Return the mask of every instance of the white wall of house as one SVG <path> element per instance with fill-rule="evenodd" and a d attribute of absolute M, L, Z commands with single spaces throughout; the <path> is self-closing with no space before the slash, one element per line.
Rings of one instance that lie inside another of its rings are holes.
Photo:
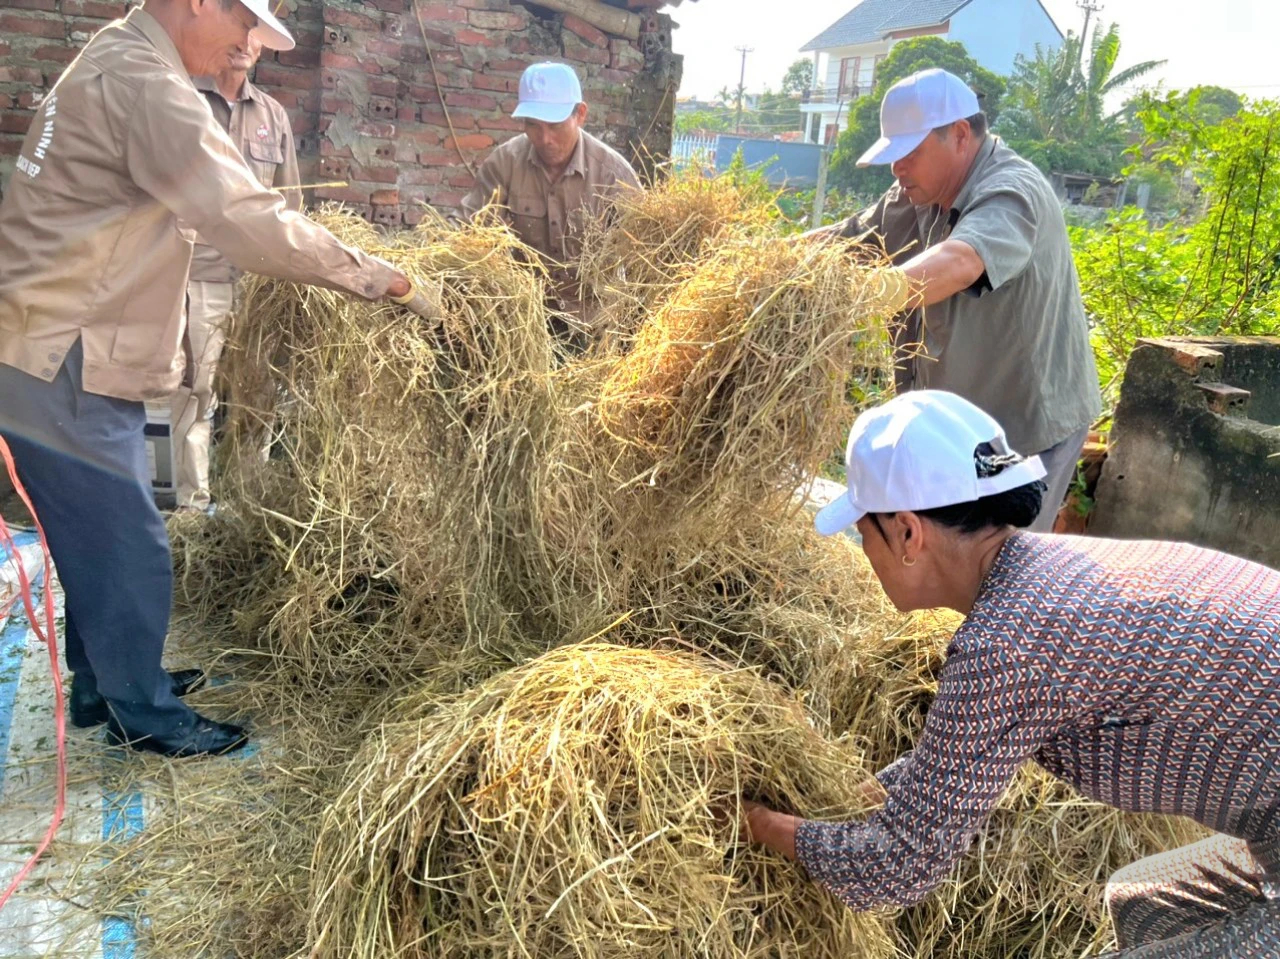
<path fill-rule="evenodd" d="M 838 114 L 839 131 L 845 130 L 848 125 L 850 106 L 854 97 L 854 86 L 858 95 L 867 95 L 873 86 L 876 63 L 887 56 L 893 41 L 883 40 L 875 43 L 822 50 L 815 59 L 817 65 L 815 89 L 822 95 L 820 99 L 805 108 L 805 112 L 819 115 L 820 121 L 809 126 L 808 142 L 820 142 L 824 131 L 831 125 L 837 123 L 837 105 L 842 101 Z"/>
<path fill-rule="evenodd" d="M 1061 45 L 1062 37 L 1039 0 L 973 0 L 951 17 L 949 39 L 962 42 L 972 57 L 984 67 L 1006 77 L 1011 73 L 1016 55 L 1020 53 L 1028 57 L 1033 56 L 1037 44 L 1049 50 Z"/>

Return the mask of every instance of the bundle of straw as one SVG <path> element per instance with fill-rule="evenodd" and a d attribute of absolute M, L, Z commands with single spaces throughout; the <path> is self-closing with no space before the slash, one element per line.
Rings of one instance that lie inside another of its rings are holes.
<path fill-rule="evenodd" d="M 706 515 L 710 498 L 759 503 L 761 514 L 777 514 L 836 447 L 853 416 L 847 393 L 855 367 L 878 369 L 888 357 L 884 318 L 892 295 L 875 271 L 857 267 L 840 245 L 812 245 L 777 237 L 718 247 L 641 327 L 630 350 L 612 367 L 600 388 L 596 409 L 601 429 L 625 450 L 613 460 L 623 482 L 664 490 L 663 511 L 685 504 L 687 511 Z"/>
<path fill-rule="evenodd" d="M 223 368 L 234 408 L 218 494 L 222 507 L 210 533 L 176 546 L 187 559 L 180 573 L 196 594 L 215 592 L 237 646 L 268 651 L 271 665 L 322 687 L 336 681 L 380 681 L 403 669 L 428 669 L 441 657 L 424 636 L 448 636 L 457 644 L 480 638 L 500 647 L 513 627 L 510 611 L 541 605 L 555 559 L 546 554 L 536 511 L 557 409 L 542 278 L 512 257 L 518 243 L 504 227 L 480 226 L 461 231 L 443 227 L 373 245 L 362 220 L 332 213 L 323 219 L 334 232 L 379 253 L 410 275 L 442 283 L 445 316 L 433 325 L 395 308 L 285 283 L 257 281 L 246 296 L 250 318 L 233 332 Z M 221 548 L 255 556 L 256 576 L 233 576 L 222 590 L 210 591 L 207 566 L 227 567 Z M 263 425 L 275 434 L 272 459 L 261 462 Z"/>
<path fill-rule="evenodd" d="M 694 169 L 672 175 L 647 190 L 621 194 L 607 216 L 587 222 L 578 269 L 583 295 L 599 303 L 607 344 L 624 345 L 653 310 L 708 252 L 733 238 L 746 239 L 771 235 L 778 213 L 768 188 L 747 185 L 731 177 L 706 177 Z"/>
<path fill-rule="evenodd" d="M 738 797 L 754 796 L 816 815 L 846 814 L 860 805 L 853 789 L 864 777 L 858 758 L 816 736 L 795 704 L 749 673 L 722 668 L 702 657 L 589 644 L 557 650 L 442 705 L 431 695 L 406 700 L 351 766 L 351 783 L 328 815 L 316 852 L 313 956 L 351 959 L 441 956 L 634 957 L 876 957 L 889 955 L 889 941 L 879 918 L 852 913 L 776 855 L 738 843 Z"/>

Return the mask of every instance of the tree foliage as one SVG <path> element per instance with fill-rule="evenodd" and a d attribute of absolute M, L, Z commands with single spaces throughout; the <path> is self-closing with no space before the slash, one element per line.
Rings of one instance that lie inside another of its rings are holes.
<path fill-rule="evenodd" d="M 814 66 L 813 61 L 806 58 L 801 58 L 792 63 L 784 76 L 781 87 L 781 92 L 786 95 L 799 96 L 812 88 L 814 74 Z"/>
<path fill-rule="evenodd" d="M 1094 344 L 1104 385 L 1114 391 L 1137 337 L 1156 336 L 1280 333 L 1280 101 L 1249 103 L 1233 117 L 1212 126 L 1204 123 L 1202 99 L 1192 95 L 1171 95 L 1141 112 L 1152 162 L 1193 170 L 1203 192 L 1203 215 L 1191 223 L 1180 221 L 1156 228 L 1137 210 L 1114 215 L 1102 229 L 1078 229 L 1072 234 L 1085 302 L 1094 327 Z"/>
<path fill-rule="evenodd" d="M 1124 110 L 1109 113 L 1105 102 L 1110 95 L 1157 68 L 1164 61 L 1146 61 L 1116 72 L 1122 46 L 1117 25 L 1094 31 L 1087 60 L 1083 57 L 1082 38 L 1069 33 L 1062 45 L 1051 49 L 1038 46 L 1033 57 L 1017 57 L 998 130 L 1011 146 L 1046 172 L 1064 172 L 1116 177 L 1120 174 L 1129 142 Z"/>
<path fill-rule="evenodd" d="M 979 95 L 984 111 L 993 122 L 999 117 L 1006 86 L 1005 79 L 979 65 L 969 54 L 962 43 L 944 40 L 934 35 L 903 41 L 894 46 L 886 59 L 879 64 L 871 94 L 861 97 L 845 107 L 849 112 L 849 128 L 840 136 L 832 162 L 830 178 L 833 185 L 857 194 L 875 194 L 887 189 L 894 181 L 887 167 L 857 168 L 856 161 L 879 137 L 879 107 L 884 95 L 893 84 L 918 71 L 933 68 L 945 69 L 966 81 Z"/>

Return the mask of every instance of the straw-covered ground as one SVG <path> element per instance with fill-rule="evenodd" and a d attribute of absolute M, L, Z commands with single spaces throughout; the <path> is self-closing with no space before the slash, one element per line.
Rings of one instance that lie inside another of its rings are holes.
<path fill-rule="evenodd" d="M 98 908 L 140 917 L 150 957 L 446 957 L 797 956 L 1076 957 L 1106 946 L 1101 889 L 1111 869 L 1185 838 L 1183 826 L 1101 810 L 1030 769 L 1013 787 L 961 868 L 925 905 L 900 913 L 852 914 L 782 859 L 738 843 L 733 818 L 742 797 L 826 818 L 866 813 L 864 777 L 909 749 L 923 723 L 955 617 L 899 614 L 888 605 L 852 541 L 816 537 L 796 495 L 838 444 L 853 417 L 851 370 L 882 376 L 892 289 L 840 246 L 809 246 L 778 234 L 769 203 L 726 180 L 679 179 L 626 203 L 581 270 L 585 295 L 608 316 L 586 353 L 566 356 L 551 335 L 543 278 L 508 231 L 493 220 L 458 230 L 438 221 L 390 238 L 339 212 L 326 216 L 333 230 L 442 288 L 445 319 L 430 325 L 397 309 L 274 282 L 254 281 L 223 366 L 232 411 L 221 448 L 217 515 L 171 525 L 186 650 L 235 681 L 199 694 L 199 707 L 252 721 L 262 747 L 251 757 L 179 764 L 142 759 L 123 768 L 160 798 L 145 835 L 81 881 Z"/>

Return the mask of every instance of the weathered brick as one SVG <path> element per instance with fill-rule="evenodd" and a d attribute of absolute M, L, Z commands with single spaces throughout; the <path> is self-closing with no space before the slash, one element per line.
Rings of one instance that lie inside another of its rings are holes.
<path fill-rule="evenodd" d="M 318 199 L 330 200 L 347 203 L 364 204 L 368 203 L 368 191 L 353 186 L 345 187 L 327 187 L 315 190 Z"/>
<path fill-rule="evenodd" d="M 396 115 L 396 119 L 398 123 L 403 124 L 416 122 L 417 118 L 417 108 L 410 106 L 397 108 Z"/>
<path fill-rule="evenodd" d="M 608 36 L 602 31 L 573 14 L 566 14 L 563 21 L 564 27 L 591 45 L 602 48 L 607 48 L 609 41 Z"/>
<path fill-rule="evenodd" d="M 523 29 L 526 25 L 525 18 L 513 12 L 497 12 L 477 10 L 472 10 L 467 13 L 467 20 L 471 25 L 480 29 L 499 31 L 517 31 Z"/>
<path fill-rule="evenodd" d="M 364 45 L 367 52 L 396 59 L 402 59 L 405 49 L 404 44 L 398 41 L 379 39 L 371 39 Z"/>
<path fill-rule="evenodd" d="M 9 156 L 17 156 L 20 152 L 23 139 L 21 136 L 13 135 L 0 135 L 0 155 Z"/>
<path fill-rule="evenodd" d="M 464 23 L 468 21 L 468 11 L 456 3 L 419 3 L 417 7 L 417 14 L 425 24 L 443 21 L 451 21 Z"/>
<path fill-rule="evenodd" d="M 7 94 L 0 93 L 0 110 L 4 110 L 12 107 L 14 103 L 13 98 Z"/>
<path fill-rule="evenodd" d="M 311 49 L 299 45 L 290 51 L 284 51 L 277 53 L 276 59 L 279 64 L 290 67 L 298 67 L 313 68 L 320 65 L 320 52 L 319 48 Z M 261 64 L 257 69 L 261 72 Z"/>
<path fill-rule="evenodd" d="M 353 70 L 370 73 L 381 73 L 382 69 L 378 64 L 352 56 L 338 53 L 323 49 L 320 55 L 320 65 L 324 68 Z"/>
<path fill-rule="evenodd" d="M 489 135 L 482 133 L 472 133 L 448 138 L 445 142 L 446 149 L 479 150 L 484 150 L 494 145 L 494 139 Z"/>
<path fill-rule="evenodd" d="M 515 132 L 523 132 L 525 128 L 524 121 L 507 116 L 495 116 L 487 118 L 479 120 L 479 128 L 486 131 Z"/>
<path fill-rule="evenodd" d="M 65 22 L 60 19 L 47 19 L 34 16 L 17 14 L 0 15 L 0 33 L 15 35 L 23 35 L 44 37 L 48 38 L 65 39 L 68 31 Z"/>
<path fill-rule="evenodd" d="M 392 77 L 371 77 L 367 82 L 367 89 L 371 95 L 379 97 L 394 97 L 398 95 L 399 89 L 399 81 Z"/>
<path fill-rule="evenodd" d="M 352 176 L 356 179 L 379 185 L 394 184 L 399 180 L 399 168 L 394 165 L 380 165 L 368 164 L 353 168 Z"/>
<path fill-rule="evenodd" d="M 443 178 L 443 172 L 440 168 L 423 165 L 413 165 L 402 171 L 400 182 L 404 184 L 437 185 L 441 183 Z M 416 162 L 416 156 L 412 159 Z"/>
<path fill-rule="evenodd" d="M 326 92 L 321 96 L 320 108 L 323 113 L 330 114 L 341 114 L 352 115 L 357 111 L 355 105 L 349 97 L 333 93 Z"/>
<path fill-rule="evenodd" d="M 68 32 L 67 36 L 73 41 L 90 39 L 106 26 L 106 22 L 100 19 L 81 17 L 64 17 L 63 20 Z"/>
<path fill-rule="evenodd" d="M 469 190 L 475 186 L 477 181 L 471 174 L 464 172 L 450 177 L 447 181 L 449 185 L 460 189 Z"/>
<path fill-rule="evenodd" d="M 473 93 L 460 93 L 448 92 L 445 97 L 445 102 L 447 106 L 469 107 L 480 109 L 495 109 L 499 103 L 493 98 L 486 95 Z"/>
<path fill-rule="evenodd" d="M 518 92 L 519 79 L 512 77 L 495 76 L 482 73 L 473 73 L 470 79 L 470 84 L 477 89 L 504 92 Z"/>
<path fill-rule="evenodd" d="M 260 63 L 256 69 L 255 78 L 255 83 L 274 92 L 274 88 L 284 88 L 292 90 L 309 90 L 314 84 L 313 76 L 309 72 L 282 67 L 278 65 L 269 63 Z"/>
<path fill-rule="evenodd" d="M 55 11 L 57 8 L 57 0 L 4 0 L 4 5 L 9 8 L 20 9 L 48 11 Z"/>
<path fill-rule="evenodd" d="M 125 15 L 126 5 L 122 2 L 103 2 L 103 0 L 63 0 L 61 10 L 64 15 L 110 20 L 121 18 Z"/>
<path fill-rule="evenodd" d="M 25 134 L 31 123 L 34 114 L 28 111 L 6 110 L 0 114 L 0 132 L 6 133 Z"/>
<path fill-rule="evenodd" d="M 459 208 L 465 195 L 464 193 L 448 191 L 449 192 L 436 192 L 431 195 L 430 201 L 433 206 L 455 208 Z"/>
<path fill-rule="evenodd" d="M 606 66 L 610 61 L 610 53 L 605 49 L 585 43 L 574 36 L 568 34 L 564 39 L 564 57 L 579 64 L 585 63 Z M 582 71 L 579 66 L 580 76 Z"/>
<path fill-rule="evenodd" d="M 358 125 L 356 129 L 363 136 L 379 138 L 394 138 L 396 135 L 396 128 L 394 123 L 386 122 L 365 122 Z"/>
<path fill-rule="evenodd" d="M 324 10 L 324 23 L 343 26 L 359 30 L 379 31 L 381 27 L 380 18 L 375 18 L 347 9 L 325 5 Z"/>
<path fill-rule="evenodd" d="M 11 83 L 22 83 L 38 85 L 43 85 L 45 78 L 43 73 L 37 69 L 26 67 L 18 67 L 0 66 L 0 82 Z"/>
<path fill-rule="evenodd" d="M 68 64 L 80 53 L 78 46 L 49 44 L 38 47 L 33 54 L 34 60 Z"/>
<path fill-rule="evenodd" d="M 455 34 L 456 39 L 459 44 L 481 47 L 496 47 L 499 43 L 498 38 L 492 34 L 471 29 L 462 29 Z"/>

